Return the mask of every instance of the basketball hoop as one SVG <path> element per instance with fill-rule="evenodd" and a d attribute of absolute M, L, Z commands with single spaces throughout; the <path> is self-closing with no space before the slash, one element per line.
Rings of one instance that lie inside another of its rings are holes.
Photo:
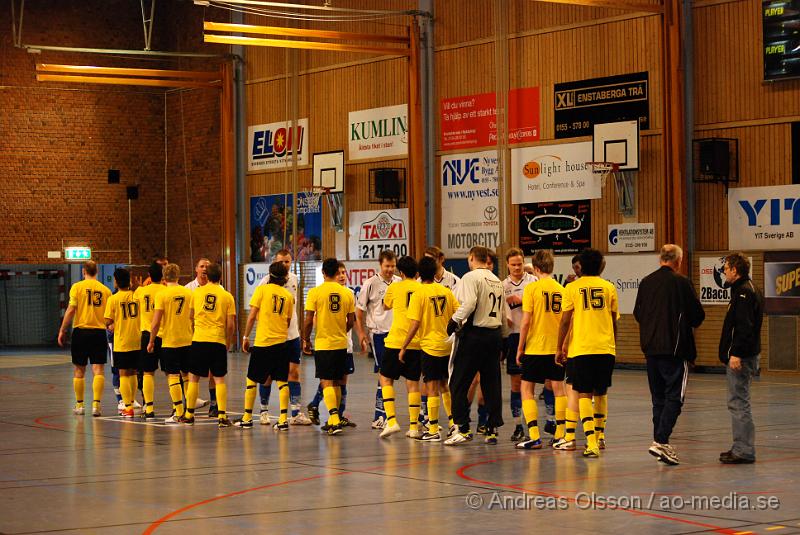
<path fill-rule="evenodd" d="M 316 211 L 320 210 L 320 200 L 323 194 L 324 195 L 328 196 L 330 192 L 330 188 L 326 188 L 315 186 L 311 186 L 313 187 L 309 190 L 302 191 L 305 195 L 308 208 Z"/>
<path fill-rule="evenodd" d="M 600 176 L 601 183 L 601 187 L 605 188 L 607 179 L 609 176 L 614 175 L 619 171 L 619 165 L 612 162 L 586 162 L 586 165 L 592 167 L 592 173 Z"/>

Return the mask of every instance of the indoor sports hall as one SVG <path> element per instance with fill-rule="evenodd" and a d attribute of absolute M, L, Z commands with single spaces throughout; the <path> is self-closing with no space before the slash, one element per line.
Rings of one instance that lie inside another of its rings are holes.
<path fill-rule="evenodd" d="M 263 529 L 292 533 L 366 531 L 486 533 L 541 530 L 581 533 L 729 534 L 799 534 L 800 378 L 800 0 L 3 0 L 0 4 L 0 214 L 6 226 L 0 238 L 0 533 L 235 533 Z"/>

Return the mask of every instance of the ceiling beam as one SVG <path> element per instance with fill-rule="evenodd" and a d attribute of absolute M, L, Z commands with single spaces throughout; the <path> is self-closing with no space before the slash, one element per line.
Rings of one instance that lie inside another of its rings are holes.
<path fill-rule="evenodd" d="M 219 72 L 166 70 L 158 69 L 120 68 L 89 66 L 47 64 L 36 64 L 36 72 L 61 73 L 84 75 L 96 75 L 100 74 L 111 75 L 165 78 L 174 78 L 193 79 L 197 81 L 214 81 L 220 79 Z"/>
<path fill-rule="evenodd" d="M 188 80 L 181 80 L 130 78 L 106 77 L 71 75 L 43 74 L 37 74 L 36 79 L 40 82 L 57 82 L 78 83 L 99 84 L 122 85 L 140 86 L 163 87 L 179 87 L 184 88 L 188 87 L 201 88 L 220 88 L 220 82 L 208 82 Z"/>
<path fill-rule="evenodd" d="M 210 43 L 272 47 L 317 50 L 369 53 L 385 55 L 391 55 L 410 56 L 409 49 L 385 47 L 376 47 L 323 42 L 271 39 L 220 35 L 208 34 L 204 34 L 204 41 Z"/>
<path fill-rule="evenodd" d="M 294 36 L 359 41 L 401 43 L 407 44 L 409 40 L 408 36 L 397 36 L 331 31 L 306 29 L 282 27 L 235 24 L 211 22 L 207 21 L 204 24 L 204 29 L 210 31 L 247 33 L 265 35 L 273 35 Z"/>
<path fill-rule="evenodd" d="M 663 0 L 659 0 L 658 4 L 640 2 L 633 0 L 535 0 L 533 1 L 541 2 L 584 6 L 591 7 L 614 9 L 639 12 L 664 13 Z"/>

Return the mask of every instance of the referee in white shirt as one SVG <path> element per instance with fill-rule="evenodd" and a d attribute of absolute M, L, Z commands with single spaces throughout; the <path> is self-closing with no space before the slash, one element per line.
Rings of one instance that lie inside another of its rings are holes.
<path fill-rule="evenodd" d="M 471 271 L 459 281 L 460 308 L 454 314 L 448 327 L 448 332 L 453 333 L 461 327 L 457 335 L 456 347 L 453 357 L 449 386 L 451 391 L 453 418 L 460 431 L 445 441 L 445 445 L 457 445 L 472 439 L 469 413 L 468 390 L 476 373 L 480 373 L 480 383 L 488 413 L 486 443 L 497 444 L 497 428 L 503 425 L 500 362 L 503 334 L 506 330 L 503 284 L 488 268 L 490 251 L 486 247 L 477 246 L 470 250 L 468 260 Z"/>

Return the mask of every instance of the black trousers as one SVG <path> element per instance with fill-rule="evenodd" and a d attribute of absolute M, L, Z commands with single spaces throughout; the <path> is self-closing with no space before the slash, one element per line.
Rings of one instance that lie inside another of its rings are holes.
<path fill-rule="evenodd" d="M 488 414 L 487 426 L 495 428 L 503 426 L 500 357 L 502 349 L 501 329 L 490 329 L 475 327 L 465 327 L 457 339 L 449 383 L 451 393 L 453 420 L 464 432 L 470 428 L 470 407 L 468 399 L 468 391 L 476 373 L 480 373 L 480 384 Z"/>
<path fill-rule="evenodd" d="M 667 444 L 682 408 L 688 375 L 688 363 L 683 359 L 670 356 L 646 356 L 647 370 L 653 408 L 653 433 L 654 441 L 663 444 Z"/>

